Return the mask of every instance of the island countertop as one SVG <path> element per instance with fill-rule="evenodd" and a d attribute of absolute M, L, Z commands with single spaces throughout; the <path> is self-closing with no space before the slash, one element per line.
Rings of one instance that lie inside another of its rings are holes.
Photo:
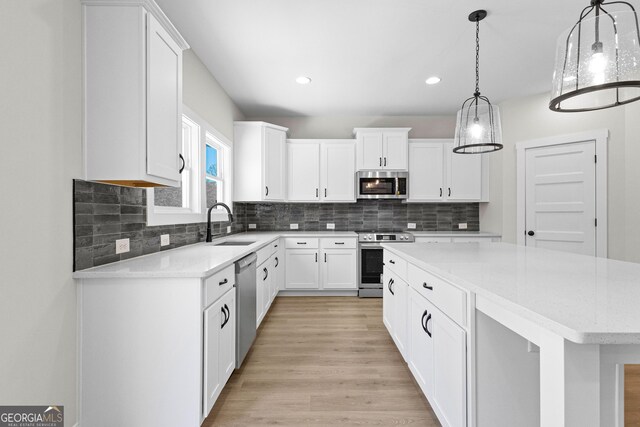
<path fill-rule="evenodd" d="M 402 244 L 384 243 L 383 247 L 411 263 L 430 272 L 511 312 L 556 333 L 573 342 L 599 344 L 640 344 L 640 264 L 502 243 L 426 243 Z"/>

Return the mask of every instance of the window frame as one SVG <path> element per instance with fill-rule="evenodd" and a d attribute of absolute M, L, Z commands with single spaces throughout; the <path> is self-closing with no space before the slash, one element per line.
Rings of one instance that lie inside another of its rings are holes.
<path fill-rule="evenodd" d="M 191 155 L 187 158 L 189 178 L 188 185 L 195 190 L 189 194 L 189 207 L 177 207 L 155 206 L 154 188 L 147 188 L 147 226 L 199 223 L 206 222 L 207 205 L 206 194 L 206 154 L 207 136 L 211 135 L 223 149 L 223 167 L 225 172 L 230 171 L 232 163 L 232 142 L 188 107 L 183 106 L 182 119 L 194 126 L 198 127 L 197 141 L 191 145 Z M 223 186 L 223 198 L 218 200 L 225 202 L 232 208 L 232 181 L 225 176 Z M 211 221 L 227 221 L 227 215 L 225 211 L 212 211 Z M 197 165 L 197 169 L 193 168 Z"/>

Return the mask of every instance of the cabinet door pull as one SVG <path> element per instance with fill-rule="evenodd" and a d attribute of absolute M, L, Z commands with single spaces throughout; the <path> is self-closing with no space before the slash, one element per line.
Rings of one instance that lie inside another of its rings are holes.
<path fill-rule="evenodd" d="M 316 198 L 319 197 L 319 190 L 320 189 L 316 188 Z"/>
<path fill-rule="evenodd" d="M 338 245 L 343 245 L 346 243 L 344 242 L 336 242 L 333 244 Z"/>
<path fill-rule="evenodd" d="M 317 264 L 318 260 L 318 254 L 316 251 L 315 256 L 315 261 Z"/>
<path fill-rule="evenodd" d="M 388 261 L 392 264 L 395 264 L 395 261 L 391 259 Z"/>
<path fill-rule="evenodd" d="M 267 279 L 268 277 L 268 269 L 265 267 L 263 270 L 265 274 L 263 280 L 263 281 Z"/>
<path fill-rule="evenodd" d="M 299 245 L 305 245 L 308 243 L 306 242 L 295 242 Z"/>
<path fill-rule="evenodd" d="M 219 286 L 220 286 L 224 285 L 228 283 L 228 279 L 226 277 L 225 279 L 219 282 Z"/>
<path fill-rule="evenodd" d="M 327 195 L 327 188 L 325 188 L 324 191 L 324 196 L 326 199 Z"/>
<path fill-rule="evenodd" d="M 268 196 L 269 192 L 268 186 L 265 186 L 265 196 Z"/>
<path fill-rule="evenodd" d="M 221 309 L 222 313 L 224 317 L 223 324 L 222 322 L 221 329 L 223 329 L 224 328 L 228 321 L 230 316 L 227 311 L 228 310 L 228 306 L 225 304 Z"/>
<path fill-rule="evenodd" d="M 425 324 L 425 330 L 429 337 L 432 337 L 432 333 L 433 332 L 429 331 L 428 324 L 432 317 L 432 315 L 433 314 L 429 313 L 426 319 Z"/>
<path fill-rule="evenodd" d="M 452 196 L 451 195 L 451 189 L 449 186 L 448 191 L 448 197 Z"/>
<path fill-rule="evenodd" d="M 392 295 L 395 295 L 394 290 L 393 292 L 392 285 L 394 284 L 394 280 L 392 279 L 389 280 L 388 288 Z"/>
<path fill-rule="evenodd" d="M 433 286 L 431 285 L 429 285 L 425 282 L 423 282 L 423 286 L 424 288 L 429 290 L 433 290 Z"/>
<path fill-rule="evenodd" d="M 184 157 L 180 154 L 179 153 L 179 158 L 182 162 L 182 166 L 180 167 L 179 172 L 181 174 L 185 168 L 186 164 Z"/>
<path fill-rule="evenodd" d="M 275 263 L 276 261 L 275 266 L 276 267 L 278 267 L 279 263 L 279 261 L 278 257 L 275 257 Z"/>
<path fill-rule="evenodd" d="M 324 256 L 324 261 L 326 264 L 327 260 L 327 255 L 325 251 Z"/>
<path fill-rule="evenodd" d="M 442 188 L 438 189 L 440 190 L 440 197 L 444 196 L 443 195 L 443 189 Z"/>
<path fill-rule="evenodd" d="M 384 157 L 384 165 L 386 168 L 387 164 L 387 159 L 388 158 Z"/>

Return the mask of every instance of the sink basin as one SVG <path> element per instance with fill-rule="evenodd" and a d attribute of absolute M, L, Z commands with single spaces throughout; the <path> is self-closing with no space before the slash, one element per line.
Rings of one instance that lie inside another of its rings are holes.
<path fill-rule="evenodd" d="M 246 241 L 232 240 L 228 241 L 217 243 L 212 244 L 215 246 L 247 246 L 252 244 L 256 242 L 254 241 Z"/>

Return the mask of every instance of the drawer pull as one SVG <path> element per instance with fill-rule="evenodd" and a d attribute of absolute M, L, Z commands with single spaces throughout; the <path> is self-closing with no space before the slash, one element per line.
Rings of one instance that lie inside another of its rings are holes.
<path fill-rule="evenodd" d="M 334 242 L 335 245 L 343 245 L 346 243 L 344 242 Z"/>
<path fill-rule="evenodd" d="M 224 285 L 228 283 L 228 279 L 226 277 L 225 279 L 219 282 L 219 286 L 220 286 Z"/>
<path fill-rule="evenodd" d="M 388 261 L 392 264 L 395 264 L 395 261 L 391 259 Z"/>
<path fill-rule="evenodd" d="M 428 285 L 425 281 L 423 284 L 423 286 L 424 288 L 429 290 L 433 290 L 433 286 L 432 285 Z"/>
<path fill-rule="evenodd" d="M 295 242 L 299 245 L 305 245 L 308 243 L 306 242 Z"/>

